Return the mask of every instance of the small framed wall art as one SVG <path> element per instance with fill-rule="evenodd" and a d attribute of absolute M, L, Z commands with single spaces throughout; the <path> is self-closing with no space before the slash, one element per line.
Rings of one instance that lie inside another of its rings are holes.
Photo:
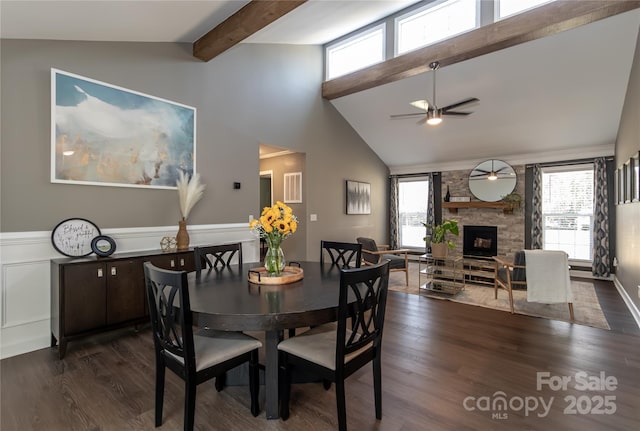
<path fill-rule="evenodd" d="M 99 235 L 92 239 L 91 246 L 92 250 L 97 256 L 101 257 L 105 257 L 109 256 L 115 252 L 116 248 L 115 241 L 111 237 L 103 235 Z"/>
<path fill-rule="evenodd" d="M 346 182 L 346 214 L 371 214 L 371 205 L 370 201 L 371 197 L 371 187 L 370 183 L 356 181 L 348 180 Z"/>

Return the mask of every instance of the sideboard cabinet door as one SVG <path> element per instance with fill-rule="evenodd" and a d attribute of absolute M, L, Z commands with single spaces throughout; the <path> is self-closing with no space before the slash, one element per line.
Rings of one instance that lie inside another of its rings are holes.
<path fill-rule="evenodd" d="M 106 324 L 106 278 L 105 265 L 98 263 L 86 263 L 73 265 L 65 265 L 62 270 L 62 283 L 64 287 L 62 294 L 64 307 L 61 316 L 63 320 L 64 336 L 69 336 L 102 327 Z"/>
<path fill-rule="evenodd" d="M 115 260 L 107 264 L 107 294 L 106 298 L 107 320 L 108 325 L 116 324 L 132 320 L 139 319 L 145 315 L 145 297 L 144 284 L 143 259 L 123 259 L 121 260 Z"/>

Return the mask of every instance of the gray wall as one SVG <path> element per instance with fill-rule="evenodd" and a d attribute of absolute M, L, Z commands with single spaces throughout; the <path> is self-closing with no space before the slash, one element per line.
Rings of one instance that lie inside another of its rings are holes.
<path fill-rule="evenodd" d="M 86 217 L 102 228 L 113 228 L 176 225 L 179 217 L 177 191 L 57 184 L 50 184 L 50 68 L 56 68 L 197 108 L 197 169 L 207 187 L 203 200 L 195 206 L 188 220 L 189 224 L 234 223 L 248 221 L 249 214 L 255 216 L 259 198 L 259 170 L 258 145 L 262 142 L 305 153 L 306 211 L 318 214 L 319 221 L 309 225 L 305 235 L 308 258 L 318 258 L 318 242 L 323 238 L 354 238 L 358 235 L 386 238 L 387 168 L 329 103 L 321 98 L 322 48 L 315 46 L 265 45 L 240 44 L 206 64 L 191 57 L 191 45 L 166 43 L 125 43 L 1 40 L 1 188 L 0 231 L 7 232 L 50 230 L 61 220 L 70 217 Z M 344 179 L 367 181 L 372 184 L 373 207 L 371 216 L 345 216 L 344 211 Z M 241 190 L 232 190 L 234 180 L 242 183 Z M 302 220 L 308 220 L 308 214 L 298 214 Z"/>
<path fill-rule="evenodd" d="M 617 249 L 616 254 L 618 261 L 616 276 L 638 308 L 640 308 L 640 302 L 638 288 L 640 284 L 640 202 L 616 206 Z M 616 167 L 620 167 L 624 163 L 634 154 L 640 151 L 640 33 L 636 45 L 635 55 L 632 67 L 615 148 Z"/>

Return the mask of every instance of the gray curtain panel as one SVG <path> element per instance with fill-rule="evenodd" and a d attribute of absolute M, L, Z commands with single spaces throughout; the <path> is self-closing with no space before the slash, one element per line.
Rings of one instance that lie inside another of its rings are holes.
<path fill-rule="evenodd" d="M 531 249 L 542 249 L 543 243 L 543 231 L 542 208 L 542 170 L 540 166 L 536 164 L 533 168 L 533 183 L 532 206 L 532 234 Z"/>
<path fill-rule="evenodd" d="M 429 226 L 433 226 L 435 224 L 434 209 L 435 202 L 434 191 L 435 187 L 434 182 L 434 177 L 433 173 L 428 173 L 428 179 L 429 183 L 428 190 L 427 215 L 427 219 L 425 223 Z M 431 235 L 431 228 L 429 227 L 427 229 L 427 236 Z"/>
<path fill-rule="evenodd" d="M 389 212 L 390 216 L 389 225 L 389 244 L 391 249 L 398 249 L 399 238 L 398 227 L 399 220 L 398 201 L 398 177 L 394 175 L 390 176 L 390 207 Z"/>
<path fill-rule="evenodd" d="M 610 273 L 609 238 L 608 211 L 608 195 L 607 190 L 608 186 L 607 181 L 606 163 L 604 158 L 598 158 L 594 160 L 594 209 L 593 232 L 593 251 L 592 274 L 596 276 L 608 277 Z"/>

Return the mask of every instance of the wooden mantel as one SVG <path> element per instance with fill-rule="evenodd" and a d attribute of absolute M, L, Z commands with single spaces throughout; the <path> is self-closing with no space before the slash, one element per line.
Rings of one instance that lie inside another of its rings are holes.
<path fill-rule="evenodd" d="M 469 202 L 442 202 L 442 208 L 447 208 L 451 214 L 458 214 L 458 209 L 473 208 L 500 209 L 502 209 L 505 214 L 511 214 L 513 210 L 510 203 L 506 202 L 494 202 L 474 201 Z"/>

